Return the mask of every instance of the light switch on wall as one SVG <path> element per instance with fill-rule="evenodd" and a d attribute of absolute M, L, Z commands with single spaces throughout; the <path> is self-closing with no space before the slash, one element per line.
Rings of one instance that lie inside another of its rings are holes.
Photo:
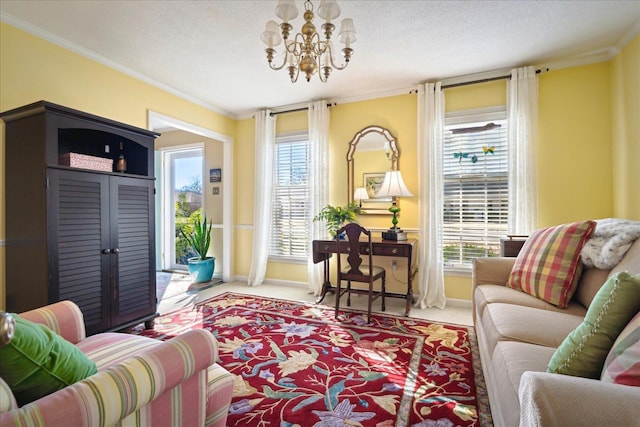
<path fill-rule="evenodd" d="M 214 185 L 212 192 L 213 195 L 219 195 L 219 187 L 215 186 Z"/>

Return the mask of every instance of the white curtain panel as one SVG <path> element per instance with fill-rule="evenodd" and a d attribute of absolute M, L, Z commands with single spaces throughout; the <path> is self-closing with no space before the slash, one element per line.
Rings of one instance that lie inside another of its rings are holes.
<path fill-rule="evenodd" d="M 440 82 L 421 85 L 418 91 L 418 167 L 419 189 L 419 272 L 418 276 L 419 290 L 418 305 L 422 308 L 430 307 L 445 308 L 446 301 L 441 247 L 440 243 L 442 226 L 443 186 L 442 163 L 444 136 L 444 121 L 445 101 Z"/>
<path fill-rule="evenodd" d="M 508 116 L 509 136 L 508 140 L 509 166 L 509 234 L 527 235 L 537 226 L 538 210 L 537 159 L 538 99 L 538 82 L 535 67 L 530 66 L 511 70 L 511 79 L 508 83 Z"/>
<path fill-rule="evenodd" d="M 253 224 L 254 222 L 252 256 L 250 272 L 248 278 L 248 286 L 257 286 L 262 284 L 265 278 L 269 249 L 269 242 L 271 226 L 271 209 L 273 174 L 273 160 L 276 124 L 276 116 L 271 117 L 270 110 L 261 110 L 255 114 L 255 172 Z"/>
<path fill-rule="evenodd" d="M 308 121 L 310 148 L 310 203 L 309 207 L 312 218 L 328 203 L 328 137 L 330 121 L 330 111 L 326 100 L 308 103 Z M 322 289 L 323 279 L 323 263 L 314 264 L 310 247 L 307 265 L 309 290 L 315 295 L 319 295 Z M 311 240 L 323 238 L 326 232 L 321 222 L 311 221 L 309 235 Z"/>

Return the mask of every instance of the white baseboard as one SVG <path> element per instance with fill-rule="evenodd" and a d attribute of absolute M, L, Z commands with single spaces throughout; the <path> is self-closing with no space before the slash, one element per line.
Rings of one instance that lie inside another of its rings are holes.
<path fill-rule="evenodd" d="M 447 306 L 458 307 L 463 308 L 472 309 L 472 301 L 464 299 L 448 298 L 447 299 L 447 303 L 446 301 Z"/>
<path fill-rule="evenodd" d="M 267 285 L 293 286 L 291 287 L 307 288 L 307 283 L 305 282 L 294 281 L 284 280 L 272 279 L 266 278 L 263 282 L 263 284 Z M 235 276 L 235 281 L 248 282 L 248 276 Z"/>
<path fill-rule="evenodd" d="M 265 279 L 263 284 L 276 285 L 285 286 L 289 286 L 306 289 L 308 287 L 306 282 L 292 281 L 273 279 Z M 453 298 L 447 298 L 447 306 L 464 308 L 467 309 L 472 309 L 472 303 L 470 300 Z M 247 281 L 247 276 L 235 276 L 235 281 Z"/>

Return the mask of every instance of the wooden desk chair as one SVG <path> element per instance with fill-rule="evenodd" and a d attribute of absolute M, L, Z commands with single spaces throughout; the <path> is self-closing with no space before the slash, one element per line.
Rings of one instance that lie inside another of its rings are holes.
<path fill-rule="evenodd" d="M 358 224 L 354 223 L 349 223 L 336 232 L 337 250 L 337 263 L 338 275 L 336 295 L 335 317 L 338 319 L 340 299 L 344 293 L 348 293 L 347 306 L 350 306 L 350 301 L 351 293 L 364 294 L 368 294 L 368 308 L 367 317 L 368 323 L 370 323 L 372 306 L 373 301 L 379 297 L 382 297 L 382 311 L 385 311 L 385 301 L 386 271 L 383 267 L 373 266 L 373 262 L 371 232 Z M 360 251 L 360 238 L 363 233 L 366 236 L 368 245 L 365 256 L 361 256 Z M 355 282 L 368 283 L 368 289 L 352 289 L 351 285 L 351 281 Z M 381 278 L 381 289 L 374 291 L 373 286 L 374 282 Z M 348 254 L 347 259 L 348 265 L 342 268 L 342 263 L 341 254 Z M 341 242 L 339 237 L 344 232 L 347 237 L 347 242 Z M 341 285 L 342 281 L 347 281 L 347 286 L 345 290 L 341 290 Z M 363 258 L 368 259 L 368 264 L 363 264 Z"/>

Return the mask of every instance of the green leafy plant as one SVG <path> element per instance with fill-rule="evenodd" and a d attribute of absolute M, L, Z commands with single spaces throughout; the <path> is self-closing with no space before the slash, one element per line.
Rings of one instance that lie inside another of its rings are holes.
<path fill-rule="evenodd" d="M 336 233 L 345 222 L 357 222 L 357 215 L 361 213 L 361 208 L 356 202 L 352 202 L 344 207 L 327 205 L 314 217 L 313 221 L 320 221 L 324 220 L 326 223 L 327 229 L 333 238 Z"/>
<path fill-rule="evenodd" d="M 212 225 L 209 221 L 208 223 L 205 215 L 200 222 L 199 216 L 194 218 L 191 232 L 187 234 L 184 229 L 180 229 L 182 236 L 186 239 L 193 250 L 200 258 L 202 260 L 206 259 L 208 250 L 210 245 Z"/>

